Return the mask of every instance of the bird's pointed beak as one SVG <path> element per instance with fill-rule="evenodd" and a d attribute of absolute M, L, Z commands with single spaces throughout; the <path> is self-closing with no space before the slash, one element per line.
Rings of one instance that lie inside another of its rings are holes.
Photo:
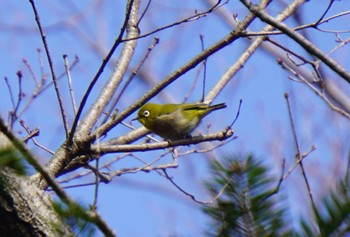
<path fill-rule="evenodd" d="M 138 117 L 131 119 L 131 121 L 134 121 L 139 119 L 139 117 Z"/>

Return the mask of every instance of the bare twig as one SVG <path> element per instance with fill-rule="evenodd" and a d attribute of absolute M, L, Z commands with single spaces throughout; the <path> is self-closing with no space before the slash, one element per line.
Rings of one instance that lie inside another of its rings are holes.
<path fill-rule="evenodd" d="M 46 84 L 47 77 L 43 70 L 42 64 L 40 68 L 41 70 L 41 78 L 40 82 L 36 85 L 35 91 L 33 92 L 29 98 L 26 103 L 21 110 L 17 115 L 18 118 L 22 118 L 21 117 L 24 113 L 30 106 L 34 100 L 34 99 L 38 98 L 38 96 L 42 94 L 42 93 L 53 85 L 53 83 L 52 81 Z M 73 63 L 71 64 L 70 69 L 71 69 L 79 62 L 78 57 L 75 57 L 75 59 Z M 28 69 L 33 78 L 37 77 L 31 73 L 32 70 L 29 64 L 27 62 L 26 66 L 29 67 Z M 57 79 L 58 80 L 60 80 L 65 74 L 66 73 L 62 73 Z M 39 54 L 39 62 L 41 58 Z M 40 50 L 37 51 L 40 53 Z M 37 81 L 36 79 L 33 80 Z"/>
<path fill-rule="evenodd" d="M 190 87 L 189 85 L 189 89 L 187 93 L 183 98 L 182 102 L 180 103 L 186 103 L 191 95 L 192 95 L 197 85 L 197 83 L 199 79 L 203 66 L 203 64 L 202 64 L 200 65 L 199 65 L 197 70 L 192 83 Z"/>
<path fill-rule="evenodd" d="M 17 71 L 18 85 L 18 91 L 17 102 L 13 112 L 16 117 L 17 115 L 17 113 L 19 109 L 23 96 L 22 87 L 22 78 L 23 76 L 21 71 Z"/>
<path fill-rule="evenodd" d="M 159 28 L 150 32 L 140 35 L 136 37 L 128 37 L 124 39 L 122 39 L 123 43 L 125 41 L 136 40 L 142 38 L 144 38 L 151 35 L 164 30 L 184 23 L 191 22 L 200 18 L 204 17 L 208 14 L 212 12 L 220 7 L 224 5 L 229 1 L 227 0 L 221 4 L 221 1 L 223 0 L 218 0 L 217 3 L 207 10 L 203 12 L 194 14 L 193 16 L 188 17 L 184 19 Z"/>
<path fill-rule="evenodd" d="M 267 38 L 264 36 L 260 36 L 253 41 L 250 45 L 240 57 L 225 73 L 212 89 L 206 94 L 205 102 L 211 102 L 219 93 L 224 87 L 234 76 L 243 66 L 251 56 L 263 42 Z M 296 10 L 298 6 L 302 4 L 303 0 L 296 0 L 291 4 L 281 13 L 274 20 L 278 22 L 282 21 L 288 17 Z M 270 1 L 263 1 L 259 7 L 262 9 L 268 5 Z M 265 31 L 269 31 L 274 28 L 269 25 L 263 28 Z M 238 31 L 240 35 L 244 34 L 244 31 Z"/>
<path fill-rule="evenodd" d="M 285 180 L 292 172 L 304 159 L 305 158 L 312 152 L 315 150 L 316 150 L 316 146 L 314 144 L 310 149 L 310 150 L 302 154 L 301 155 L 300 161 L 298 158 L 295 162 L 290 168 L 286 174 L 282 177 L 282 180 Z"/>
<path fill-rule="evenodd" d="M 5 77 L 5 81 L 8 88 L 10 94 L 11 100 L 13 106 L 13 110 L 11 112 L 10 110 L 9 119 L 10 122 L 9 122 L 11 129 L 19 117 L 18 111 L 20 107 L 20 105 L 24 96 L 24 95 L 22 91 L 22 73 L 21 71 L 17 71 L 16 76 L 17 74 L 18 84 L 18 90 L 17 99 L 16 103 L 12 92 L 11 87 L 8 81 L 7 77 Z"/>
<path fill-rule="evenodd" d="M 318 77 L 314 79 L 321 80 L 322 80 L 322 78 L 318 70 L 318 63 L 312 61 L 307 59 L 299 54 L 289 49 L 283 45 L 273 40 L 269 39 L 267 39 L 267 41 L 280 48 L 292 55 L 301 60 L 302 62 L 302 64 L 306 64 L 306 63 L 311 65 L 315 72 L 317 76 Z M 297 64 L 292 60 L 292 58 L 287 55 L 288 57 L 296 66 L 301 66 Z M 279 62 L 281 62 L 281 59 L 279 59 Z"/>
<path fill-rule="evenodd" d="M 330 9 L 334 2 L 334 0 L 330 0 L 328 5 L 326 9 L 322 15 L 319 19 L 320 20 L 316 21 L 315 25 L 317 26 L 323 19 Z"/>
<path fill-rule="evenodd" d="M 12 103 L 13 111 L 15 110 L 15 103 L 14 98 L 11 87 L 10 85 L 7 77 L 4 77 L 5 82 L 9 92 L 11 103 Z"/>
<path fill-rule="evenodd" d="M 340 40 L 340 44 L 339 44 L 334 48 L 330 51 L 329 51 L 327 55 L 329 56 L 335 52 L 343 47 L 350 42 L 350 38 L 345 39 L 347 40 Z M 337 38 L 340 38 L 338 34 L 335 35 L 339 37 Z"/>
<path fill-rule="evenodd" d="M 99 158 L 96 158 L 95 161 L 96 165 L 95 170 L 96 170 L 95 175 L 95 184 L 94 197 L 93 206 L 92 204 L 93 210 L 96 210 L 97 208 L 98 195 L 99 185 Z"/>
<path fill-rule="evenodd" d="M 301 169 L 302 173 L 308 192 L 312 206 L 316 211 L 316 206 L 314 201 L 312 193 L 307 176 L 303 165 L 302 158 L 303 158 L 300 151 L 300 148 L 297 135 L 296 133 L 296 129 L 294 123 L 291 107 L 289 99 L 289 95 L 286 93 L 285 92 L 285 97 L 287 104 L 288 109 L 288 113 L 292 130 L 293 138 L 295 143 L 296 149 L 296 158 L 298 162 L 299 160 L 299 165 Z"/>
<path fill-rule="evenodd" d="M 48 45 L 48 43 L 46 39 L 46 35 L 41 24 L 40 17 L 35 5 L 34 0 L 29 0 L 30 3 L 32 7 L 34 14 L 40 33 L 41 38 L 43 42 L 44 47 L 48 61 L 52 77 L 53 82 L 60 109 L 63 124 L 66 134 L 67 138 L 68 137 L 69 131 L 67 119 L 65 113 L 63 106 L 62 97 L 61 97 L 57 81 L 57 79 L 54 68 L 53 63 Z"/>
<path fill-rule="evenodd" d="M 202 88 L 202 93 L 201 102 L 204 102 L 205 93 L 206 85 L 206 79 L 207 59 L 206 57 L 203 61 L 203 65 L 204 69 L 203 73 Z M 204 37 L 201 33 L 200 37 L 201 45 L 202 52 L 203 51 L 205 47 L 204 46 Z"/>
<path fill-rule="evenodd" d="M 208 202 L 204 202 L 197 200 L 195 196 L 186 191 L 177 184 L 175 182 L 172 177 L 169 176 L 166 169 L 164 169 L 162 170 L 165 176 L 171 183 L 173 185 L 179 190 L 187 196 L 188 196 L 195 202 L 201 204 L 208 204 Z"/>
<path fill-rule="evenodd" d="M 140 17 L 136 25 L 139 26 L 139 25 L 143 18 L 146 14 L 152 1 L 153 0 L 148 0 L 148 1 L 145 8 Z"/>
<path fill-rule="evenodd" d="M 240 114 L 240 113 L 242 102 L 244 100 L 240 99 L 239 104 L 236 115 L 234 119 L 231 124 L 230 124 L 228 128 L 232 128 L 232 127 L 237 120 Z"/>
<path fill-rule="evenodd" d="M 149 56 L 151 52 L 154 48 L 159 42 L 159 38 L 155 37 L 153 42 L 148 48 L 148 49 L 143 56 L 140 61 L 126 81 L 123 87 L 115 99 L 112 103 L 109 110 L 106 114 L 106 116 L 102 123 L 102 124 L 106 122 L 108 118 L 116 106 L 119 101 L 121 97 L 132 80 L 137 74 L 144 63 Z"/>
<path fill-rule="evenodd" d="M 203 149 L 194 149 L 188 150 L 184 152 L 178 154 L 178 157 L 184 156 L 188 155 L 192 153 L 207 153 L 212 151 L 220 147 L 225 145 L 234 140 L 237 139 L 237 136 L 234 136 L 229 139 L 222 141 L 211 147 Z"/>
<path fill-rule="evenodd" d="M 347 33 L 350 31 L 348 30 L 342 30 L 344 31 L 338 30 L 325 30 L 318 27 L 324 23 L 328 22 L 331 20 L 341 17 L 345 15 L 349 15 L 350 13 L 350 11 L 346 11 L 338 14 L 336 14 L 317 23 L 318 22 L 315 22 L 298 26 L 292 29 L 295 31 L 298 31 L 303 30 L 309 28 L 314 28 L 320 31 L 328 33 Z M 269 31 L 263 30 L 259 32 L 247 31 L 248 32 L 243 32 L 243 36 L 244 35 L 248 37 L 253 36 L 264 36 L 281 35 L 285 33 L 279 30 L 273 30 Z"/>
<path fill-rule="evenodd" d="M 345 117 L 350 120 L 350 114 L 346 111 L 342 109 L 337 106 L 328 98 L 327 97 L 323 91 L 320 91 L 320 89 L 318 89 L 311 83 L 307 80 L 300 74 L 296 72 L 290 67 L 282 61 L 278 62 L 282 65 L 282 67 L 292 73 L 292 74 L 300 80 L 297 82 L 301 82 L 303 83 L 307 86 L 326 103 L 329 107 L 331 109 Z M 288 77 L 291 79 L 293 78 Z"/>
<path fill-rule="evenodd" d="M 53 155 L 55 152 L 44 146 L 37 142 L 35 138 L 33 137 L 38 136 L 39 136 L 39 129 L 36 129 L 32 130 L 25 124 L 24 120 L 20 120 L 19 122 L 21 126 L 25 129 L 28 134 L 28 136 L 22 140 L 26 143 L 30 138 L 32 140 L 35 145 L 47 152 Z"/>
<path fill-rule="evenodd" d="M 173 164 L 166 164 L 154 166 L 150 166 L 146 165 L 141 167 L 131 168 L 126 168 L 118 170 L 117 170 L 111 174 L 114 176 L 118 176 L 126 174 L 137 173 L 141 171 L 143 172 L 147 172 L 161 170 L 172 168 L 177 168 L 179 164 L 175 163 L 171 163 Z"/>
<path fill-rule="evenodd" d="M 75 116 L 77 112 L 77 108 L 75 98 L 73 86 L 72 82 L 71 73 L 71 69 L 69 64 L 68 57 L 67 55 L 63 55 L 64 63 L 67 76 L 69 89 L 72 105 L 74 113 Z"/>
<path fill-rule="evenodd" d="M 30 131 L 26 131 L 28 132 L 28 135 L 26 137 L 21 140 L 25 143 L 29 142 L 27 141 L 34 138 L 33 137 L 39 136 L 40 132 L 38 128 L 35 129 Z"/>
<path fill-rule="evenodd" d="M 33 70 L 31 66 L 25 58 L 22 60 L 24 64 L 27 68 L 30 74 L 33 79 L 34 82 L 37 88 L 39 85 L 39 83 Z"/>

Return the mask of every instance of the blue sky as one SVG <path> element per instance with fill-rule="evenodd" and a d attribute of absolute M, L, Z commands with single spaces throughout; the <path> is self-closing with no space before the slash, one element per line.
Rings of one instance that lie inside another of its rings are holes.
<path fill-rule="evenodd" d="M 328 108 L 325 103 L 304 85 L 287 79 L 289 74 L 278 65 L 276 60 L 262 50 L 258 51 L 236 75 L 214 102 L 225 102 L 229 107 L 223 112 L 214 113 L 204 119 L 200 128 L 195 133 L 206 133 L 206 125 L 211 124 L 210 131 L 217 131 L 230 124 L 236 113 L 239 99 L 244 99 L 240 116 L 234 127 L 235 133 L 239 138 L 207 154 L 193 154 L 179 158 L 179 167 L 168 172 L 179 185 L 202 201 L 210 201 L 211 197 L 205 191 L 203 181 L 209 178 L 208 159 L 222 159 L 225 154 L 255 154 L 269 165 L 274 175 L 279 176 L 282 159 L 287 159 L 287 170 L 294 162 L 295 148 L 291 133 L 284 93 L 289 93 L 302 152 L 308 151 L 313 144 L 318 148 L 304 161 L 316 199 L 321 198 L 345 173 L 346 159 L 349 147 L 349 121 Z M 198 236 L 204 233 L 210 221 L 200 210 L 200 205 L 192 201 L 156 172 L 129 174 L 114 178 L 110 184 L 100 184 L 98 208 L 101 214 L 120 236 Z M 64 73 L 63 54 L 67 54 L 71 63 L 77 55 L 80 61 L 72 71 L 74 91 L 78 102 L 82 96 L 119 31 L 124 15 L 124 4 L 119 1 L 54 1 L 36 1 L 44 27 L 57 74 Z M 156 35 L 160 40 L 141 70 L 150 78 L 136 77 L 118 105 L 118 109 L 124 109 L 172 72 L 197 54 L 201 50 L 199 34 L 203 34 L 205 45 L 209 46 L 230 32 L 230 28 L 218 14 L 210 14 L 203 18 L 159 33 L 153 36 L 139 40 L 130 70 L 135 67 Z M 6 120 L 11 106 L 9 95 L 3 78 L 7 76 L 17 96 L 16 71 L 22 70 L 24 91 L 28 97 L 35 88 L 29 72 L 21 59 L 26 59 L 37 77 L 41 77 L 40 60 L 46 77 L 51 80 L 45 55 L 38 56 L 37 49 L 43 49 L 29 3 L 4 0 L 0 3 L 0 74 L 1 101 L 0 112 Z M 30 128 L 41 128 L 37 141 L 55 151 L 63 143 L 64 135 L 53 86 L 35 99 L 22 118 Z M 141 34 L 180 19 L 207 8 L 201 1 L 159 1 L 152 1 L 150 10 L 141 25 Z M 207 92 L 247 48 L 247 41 L 242 39 L 230 45 L 208 59 L 207 72 Z M 307 215 L 301 203 L 310 203 L 298 169 L 284 183 L 284 190 L 287 194 L 292 216 L 298 217 Z M 189 90 L 199 70 L 199 66 L 180 78 L 152 101 L 157 102 L 181 102 Z M 327 5 L 326 1 L 310 1 L 300 9 L 301 21 L 304 25 L 317 20 Z M 310 38 L 326 53 L 338 45 L 335 34 L 306 30 Z M 88 204 L 92 203 L 94 186 L 66 189 L 76 199 Z M 119 51 L 117 51 L 95 88 L 87 104 L 92 103 L 108 78 Z M 74 121 L 66 79 L 62 79 L 60 85 L 69 121 Z M 324 25 L 325 29 L 349 30 L 349 15 Z M 332 56 L 349 70 L 349 46 L 345 46 Z M 231 1 L 226 6 L 230 13 L 238 13 L 238 18 L 242 20 L 247 11 L 238 1 Z M 349 1 L 339 1 L 334 4 L 327 16 L 350 10 Z M 323 66 L 327 76 L 350 95 L 349 85 Z M 137 164 L 134 157 L 129 156 L 111 166 L 111 171 Z M 304 55 L 304 51 L 288 38 L 279 36 L 274 38 L 288 47 Z M 164 151 L 135 153 L 135 157 L 149 162 Z M 44 164 L 50 155 L 30 143 L 30 147 Z M 202 95 L 200 79 L 188 101 L 198 101 Z M 124 133 L 129 130 L 119 125 L 109 134 L 110 138 Z M 278 14 L 283 4 L 274 3 L 269 8 L 270 14 Z M 93 176 L 74 180 L 71 184 L 91 183 Z M 250 28 L 257 32 L 265 25 L 257 20 Z M 23 130 L 17 123 L 13 130 L 20 136 L 26 136 Z M 180 152 L 195 148 L 211 147 L 214 143 L 201 146 L 180 148 Z M 123 154 L 103 156 L 103 161 L 107 161 Z M 296 25 L 295 21 L 287 20 L 287 24 Z M 162 162 L 169 162 L 171 157 L 165 157 Z M 349 34 L 341 34 L 345 40 Z M 135 127 L 142 126 L 134 121 Z M 152 80 L 145 83 L 145 79 Z"/>

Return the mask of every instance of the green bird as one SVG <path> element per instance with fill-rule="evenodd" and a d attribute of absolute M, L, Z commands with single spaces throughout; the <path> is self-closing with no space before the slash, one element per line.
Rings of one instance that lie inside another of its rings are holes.
<path fill-rule="evenodd" d="M 175 140 L 190 137 L 190 133 L 199 125 L 201 119 L 213 111 L 216 110 L 222 109 L 226 107 L 225 103 L 222 103 L 214 105 L 192 103 L 184 104 L 161 104 L 147 103 L 140 108 L 138 112 L 138 116 L 136 119 L 141 123 L 149 130 L 154 133 L 167 140 Z"/>

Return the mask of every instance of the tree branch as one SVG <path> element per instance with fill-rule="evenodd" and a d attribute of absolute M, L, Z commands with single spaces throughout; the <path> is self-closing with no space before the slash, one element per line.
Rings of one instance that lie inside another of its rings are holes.
<path fill-rule="evenodd" d="M 181 76 L 198 65 L 205 59 L 236 40 L 240 37 L 241 33 L 245 30 L 254 19 L 254 15 L 249 15 L 237 26 L 236 30 L 232 32 L 216 43 L 200 53 L 184 65 L 172 73 L 160 83 L 154 87 L 142 97 L 133 104 L 128 107 L 127 109 L 120 113 L 118 117 L 110 120 L 97 129 L 89 136 L 88 140 L 93 141 L 96 137 L 100 137 L 104 135 L 111 129 L 139 108 L 146 102 L 152 98 L 156 95 L 162 90 Z"/>
<path fill-rule="evenodd" d="M 133 145 L 110 145 L 108 144 L 92 145 L 89 152 L 92 154 L 102 154 L 120 152 L 132 152 L 130 151 L 138 152 L 156 150 L 184 145 L 188 145 L 197 144 L 203 142 L 218 140 L 221 141 L 230 138 L 235 132 L 231 129 L 226 129 L 218 133 L 203 135 L 179 140 L 171 141 L 165 141 L 157 143 L 148 143 Z"/>
<path fill-rule="evenodd" d="M 350 76 L 349 72 L 344 69 L 338 62 L 329 57 L 318 48 L 311 42 L 303 36 L 287 26 L 286 24 L 277 21 L 272 17 L 264 12 L 264 10 L 259 7 L 254 5 L 246 0 L 240 0 L 249 10 L 257 16 L 263 21 L 278 29 L 287 35 L 296 42 L 308 52 L 318 58 L 345 80 L 350 83 Z"/>

